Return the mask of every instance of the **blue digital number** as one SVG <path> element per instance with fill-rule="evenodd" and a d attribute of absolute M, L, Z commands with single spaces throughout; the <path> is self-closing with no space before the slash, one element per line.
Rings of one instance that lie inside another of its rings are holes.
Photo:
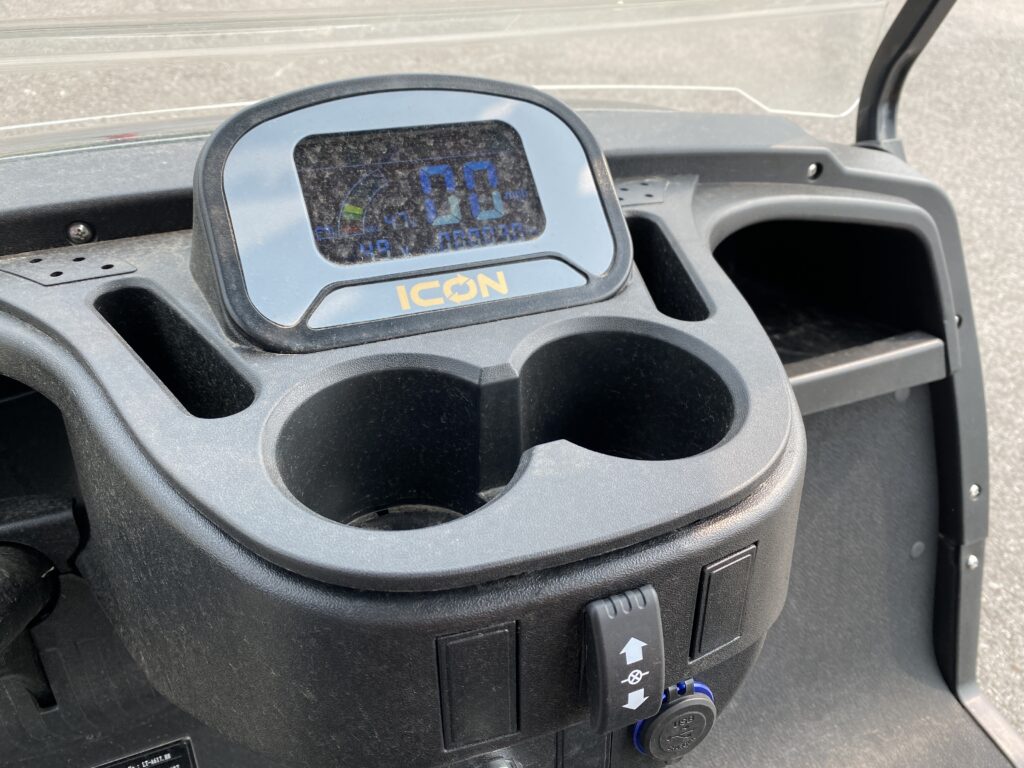
<path fill-rule="evenodd" d="M 378 257 L 388 258 L 391 254 L 391 245 L 388 239 L 360 241 L 358 249 L 360 258 L 366 260 L 374 260 Z"/>
<path fill-rule="evenodd" d="M 434 226 L 445 226 L 461 223 L 460 199 L 455 193 L 455 178 L 452 169 L 448 164 L 425 167 L 420 170 L 420 179 L 421 187 L 425 197 L 424 203 L 427 219 Z M 447 214 L 439 215 L 433 198 L 433 178 L 441 175 L 444 179 L 449 209 Z"/>
<path fill-rule="evenodd" d="M 498 188 L 498 181 L 495 166 L 489 161 L 476 161 L 467 163 L 463 167 L 463 173 L 466 186 L 470 192 L 469 200 L 472 213 L 477 220 L 486 221 L 501 218 L 504 214 L 504 204 Z M 486 172 L 487 183 L 491 189 L 490 193 L 492 204 L 489 209 L 481 210 L 478 194 L 476 190 L 476 175 L 480 172 Z"/>

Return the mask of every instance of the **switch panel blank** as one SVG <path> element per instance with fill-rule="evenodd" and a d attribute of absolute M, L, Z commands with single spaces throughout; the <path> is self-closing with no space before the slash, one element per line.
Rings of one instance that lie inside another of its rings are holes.
<path fill-rule="evenodd" d="M 515 622 L 479 631 L 438 638 L 438 658 L 445 748 L 453 748 L 483 742 L 518 731 L 517 674 L 517 635 Z"/>
<path fill-rule="evenodd" d="M 714 651 L 733 641 L 741 635 L 749 583 L 756 552 L 755 544 L 705 567 L 702 572 L 690 658 L 698 658 Z"/>

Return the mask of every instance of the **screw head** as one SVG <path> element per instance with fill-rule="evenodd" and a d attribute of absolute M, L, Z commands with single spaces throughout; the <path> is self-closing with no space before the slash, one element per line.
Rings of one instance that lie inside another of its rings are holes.
<path fill-rule="evenodd" d="M 980 563 L 979 559 L 976 555 L 972 554 L 967 557 L 966 563 L 966 567 L 971 571 L 975 570 L 979 567 Z"/>
<path fill-rule="evenodd" d="M 969 494 L 971 499 L 976 499 L 980 497 L 982 491 L 981 486 L 975 483 L 970 485 L 969 490 Z"/>
<path fill-rule="evenodd" d="M 67 229 L 67 237 L 70 242 L 75 245 L 85 244 L 92 241 L 95 237 L 95 233 L 92 227 L 87 223 L 79 221 L 71 223 Z"/>
<path fill-rule="evenodd" d="M 821 164 L 816 162 L 808 165 L 806 172 L 806 176 L 809 181 L 817 180 L 821 175 L 823 168 Z"/>

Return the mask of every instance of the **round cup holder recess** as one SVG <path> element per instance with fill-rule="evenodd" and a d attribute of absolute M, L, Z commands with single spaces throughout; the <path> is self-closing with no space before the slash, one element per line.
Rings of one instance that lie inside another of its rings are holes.
<path fill-rule="evenodd" d="M 599 331 L 564 337 L 541 346 L 523 363 L 517 385 L 480 384 L 443 371 L 425 368 L 386 368 L 358 374 L 329 385 L 301 403 L 285 422 L 276 445 L 277 466 L 285 486 L 298 501 L 319 514 L 342 523 L 375 530 L 400 531 L 447 523 L 473 511 L 494 497 L 513 477 L 523 453 L 535 445 L 564 439 L 586 449 L 621 458 L 660 461 L 688 458 L 716 446 L 731 429 L 735 411 L 733 398 L 719 374 L 692 353 L 658 338 L 621 331 Z"/>
<path fill-rule="evenodd" d="M 278 469 L 286 486 L 303 505 L 331 519 L 368 528 L 399 530 L 445 522 L 475 509 L 483 503 L 479 495 L 480 388 L 474 383 L 437 370 L 391 368 L 363 373 L 332 384 L 303 402 L 284 424 L 276 449 Z"/>
<path fill-rule="evenodd" d="M 545 345 L 529 356 L 520 374 L 521 428 L 524 449 L 561 438 L 593 451 L 622 458 L 657 461 L 681 459 L 699 454 L 717 445 L 731 429 L 735 411 L 733 397 L 723 380 L 710 366 L 691 353 L 659 338 L 618 331 L 603 331 L 564 337 Z"/>

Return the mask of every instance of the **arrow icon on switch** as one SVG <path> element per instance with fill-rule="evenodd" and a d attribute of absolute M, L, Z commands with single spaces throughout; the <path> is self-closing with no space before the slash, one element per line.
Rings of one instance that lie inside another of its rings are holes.
<path fill-rule="evenodd" d="M 648 644 L 632 636 L 619 653 L 624 655 L 628 666 L 643 660 L 643 648 Z"/>
<path fill-rule="evenodd" d="M 625 708 L 632 710 L 638 709 L 648 698 L 645 694 L 644 689 L 638 689 L 630 692 L 628 696 L 628 700 L 626 704 L 622 705 Z"/>

